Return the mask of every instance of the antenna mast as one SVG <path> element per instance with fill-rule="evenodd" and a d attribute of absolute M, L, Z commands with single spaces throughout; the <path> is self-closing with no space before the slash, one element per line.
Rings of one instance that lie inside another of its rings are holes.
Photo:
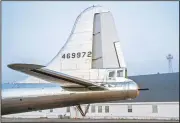
<path fill-rule="evenodd" d="M 173 72 L 172 63 L 173 56 L 170 54 L 169 53 L 166 57 L 166 58 L 168 61 L 169 74 L 170 73 L 172 73 Z"/>

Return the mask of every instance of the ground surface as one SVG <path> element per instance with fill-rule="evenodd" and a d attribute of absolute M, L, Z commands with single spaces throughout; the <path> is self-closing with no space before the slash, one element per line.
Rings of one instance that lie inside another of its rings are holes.
<path fill-rule="evenodd" d="M 180 122 L 178 121 L 162 120 L 123 120 L 107 119 L 45 119 L 45 118 L 43 119 L 39 119 L 41 118 L 37 119 L 29 118 L 25 119 L 21 118 L 23 119 L 19 118 L 2 118 L 2 122 Z"/>

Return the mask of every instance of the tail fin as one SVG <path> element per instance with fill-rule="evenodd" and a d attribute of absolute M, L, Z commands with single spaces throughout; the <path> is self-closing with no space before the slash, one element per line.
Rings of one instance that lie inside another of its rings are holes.
<path fill-rule="evenodd" d="M 93 28 L 93 22 L 94 14 L 98 12 L 107 12 L 107 10 L 105 10 L 101 7 L 90 7 L 86 9 L 85 9 L 77 18 L 74 25 L 70 35 L 67 41 L 60 51 L 59 52 L 54 58 L 47 66 L 47 68 L 52 69 L 58 71 L 70 70 L 75 69 L 90 69 L 91 67 L 92 48 Z"/>
<path fill-rule="evenodd" d="M 98 6 L 94 7 L 94 6 L 86 9 L 78 16 L 76 20 L 70 35 L 67 41 L 60 51 L 59 52 L 54 58 L 47 66 L 47 68 L 59 71 L 78 69 L 92 69 L 110 68 L 114 68 L 125 67 L 125 62 L 122 60 L 124 59 L 121 52 L 120 51 L 120 44 L 116 41 L 119 41 L 117 35 L 113 18 L 110 12 L 107 10 L 101 7 Z"/>
<path fill-rule="evenodd" d="M 86 79 L 94 80 L 97 79 L 101 80 L 104 79 L 104 72 L 106 68 L 126 68 L 123 55 L 121 51 L 120 44 L 115 27 L 115 24 L 112 16 L 110 12 L 107 10 L 99 6 L 93 6 L 86 9 L 82 12 L 80 14 L 77 18 L 74 25 L 69 37 L 64 45 L 56 56 L 50 61 L 46 67 L 48 69 L 50 69 L 56 71 L 61 72 L 78 77 L 80 77 Z M 35 81 L 32 77 L 26 80 L 29 82 L 32 80 Z M 37 83 L 41 83 L 39 79 Z M 99 72 L 102 71 L 101 75 Z M 106 72 L 105 75 L 106 77 Z"/>

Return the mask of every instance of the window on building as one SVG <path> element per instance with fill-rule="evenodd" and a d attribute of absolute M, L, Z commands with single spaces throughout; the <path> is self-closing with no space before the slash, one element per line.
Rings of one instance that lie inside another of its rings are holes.
<path fill-rule="evenodd" d="M 123 77 L 123 70 L 118 70 L 117 73 L 117 77 Z"/>
<path fill-rule="evenodd" d="M 53 112 L 53 109 L 50 109 L 50 112 Z"/>
<path fill-rule="evenodd" d="M 152 105 L 152 113 L 158 113 L 158 109 L 157 105 Z"/>
<path fill-rule="evenodd" d="M 102 113 L 102 106 L 98 106 L 98 113 Z"/>
<path fill-rule="evenodd" d="M 91 106 L 91 112 L 94 113 L 95 113 L 95 106 L 93 106 L 95 105 Z"/>
<path fill-rule="evenodd" d="M 105 113 L 109 113 L 109 106 L 105 106 Z"/>
<path fill-rule="evenodd" d="M 115 76 L 115 71 L 111 71 L 110 73 L 109 71 L 109 77 L 111 78 Z"/>
<path fill-rule="evenodd" d="M 128 105 L 128 112 L 132 112 L 132 105 Z"/>
<path fill-rule="evenodd" d="M 70 112 L 70 107 L 67 107 L 66 112 Z"/>

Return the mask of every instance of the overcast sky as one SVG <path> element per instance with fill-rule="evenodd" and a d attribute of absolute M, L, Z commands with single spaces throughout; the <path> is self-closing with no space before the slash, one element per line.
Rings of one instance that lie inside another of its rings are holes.
<path fill-rule="evenodd" d="M 179 2 L 163 2 L 158 1 L 154 2 L 131 2 L 133 1 L 123 2 L 118 1 L 116 2 L 95 2 L 91 1 L 75 2 L 70 1 L 68 2 L 63 1 L 61 2 L 50 2 L 46 1 L 42 2 L 9 2 L 3 2 L 2 3 L 2 82 L 14 82 L 18 80 L 24 79 L 27 75 L 12 70 L 7 67 L 7 64 L 14 63 L 29 63 L 45 65 L 56 55 L 66 41 L 69 35 L 76 18 L 84 9 L 93 5 L 100 5 L 111 11 L 114 18 L 122 49 L 128 69 L 128 75 L 138 75 L 160 73 L 168 73 L 168 62 L 166 59 L 166 55 L 170 52 L 173 56 L 173 71 L 178 73 L 179 63 Z"/>

